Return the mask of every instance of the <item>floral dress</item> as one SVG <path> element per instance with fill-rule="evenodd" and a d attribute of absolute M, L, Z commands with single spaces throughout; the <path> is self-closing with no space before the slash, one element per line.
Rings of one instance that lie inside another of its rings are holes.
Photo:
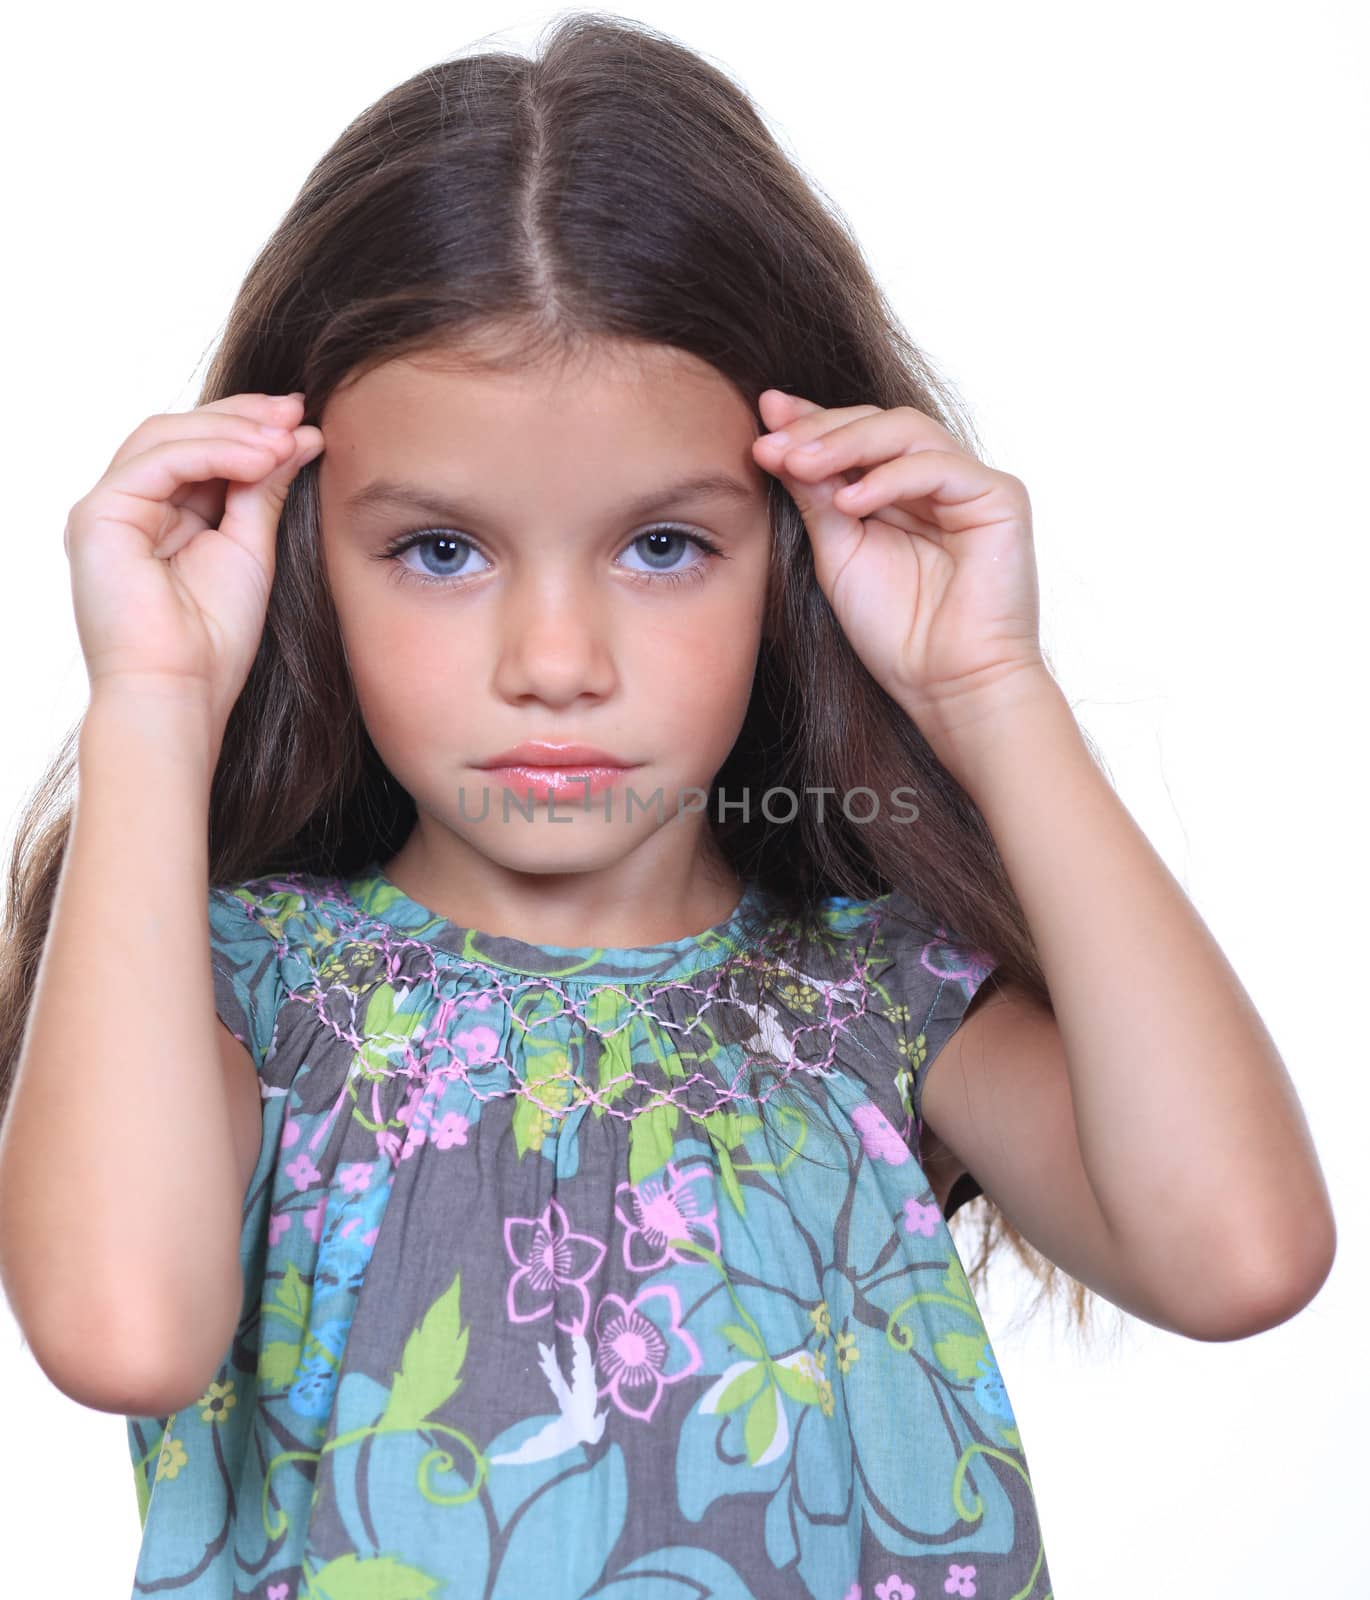
<path fill-rule="evenodd" d="M 927 1600 L 948 1595 L 1047 1600 L 1051 1589 L 1026 1457 L 987 1333 L 918 1154 L 922 1082 L 994 962 L 922 917 L 899 891 L 867 901 L 830 897 L 806 971 L 743 926 L 743 912 L 769 906 L 755 883 L 729 918 L 704 933 L 638 950 L 544 947 L 457 926 L 407 897 L 373 861 L 358 877 L 276 876 L 208 891 L 216 1011 L 251 1051 L 260 1076 L 264 1139 L 241 1211 L 242 1316 L 216 1375 L 193 1406 L 167 1416 L 126 1418 L 143 1533 L 132 1593 L 212 1600 L 580 1600 Z M 771 982 L 748 1011 L 746 975 L 766 963 Z"/>

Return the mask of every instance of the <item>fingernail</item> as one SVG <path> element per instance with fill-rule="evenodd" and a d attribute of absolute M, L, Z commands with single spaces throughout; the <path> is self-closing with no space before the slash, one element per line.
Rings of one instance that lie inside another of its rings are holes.
<path fill-rule="evenodd" d="M 790 434 L 784 430 L 780 430 L 762 436 L 765 442 L 771 443 L 779 445 L 784 445 L 790 442 Z"/>

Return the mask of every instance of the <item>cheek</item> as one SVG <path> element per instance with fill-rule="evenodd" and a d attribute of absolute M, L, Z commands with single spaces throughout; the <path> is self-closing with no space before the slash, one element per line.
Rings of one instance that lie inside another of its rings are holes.
<path fill-rule="evenodd" d="M 463 707 L 470 704 L 469 688 L 479 650 L 474 630 L 445 625 L 439 607 L 428 609 L 384 592 L 386 585 L 373 584 L 364 604 L 349 609 L 344 595 L 338 605 L 339 622 L 362 716 L 379 751 L 384 739 L 412 743 L 430 739 L 435 721 L 454 729 L 460 725 Z"/>
<path fill-rule="evenodd" d="M 726 756 L 740 731 L 750 698 L 760 639 L 760 622 L 751 609 L 739 608 L 733 616 L 714 615 L 705 627 L 654 628 L 640 681 L 657 684 L 654 714 L 663 733 L 718 765 Z"/>

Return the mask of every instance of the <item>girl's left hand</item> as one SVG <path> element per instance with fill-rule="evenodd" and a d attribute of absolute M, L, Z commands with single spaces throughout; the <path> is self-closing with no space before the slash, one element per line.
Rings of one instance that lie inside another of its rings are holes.
<path fill-rule="evenodd" d="M 976 716 L 1022 668 L 1046 674 L 1038 637 L 1038 599 L 1028 492 L 1019 478 L 990 468 L 968 454 L 943 425 L 911 406 L 886 410 L 870 405 L 830 409 L 771 388 L 758 399 L 765 425 L 790 437 L 778 444 L 772 432 L 753 441 L 754 460 L 784 483 L 808 527 L 817 578 L 858 658 L 931 739 Z M 821 441 L 817 450 L 801 450 L 809 441 Z"/>

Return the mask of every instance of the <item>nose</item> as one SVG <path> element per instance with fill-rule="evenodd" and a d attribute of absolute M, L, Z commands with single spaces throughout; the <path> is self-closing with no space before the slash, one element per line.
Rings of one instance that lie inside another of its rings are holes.
<path fill-rule="evenodd" d="M 502 598 L 495 688 L 511 702 L 530 697 L 550 704 L 567 704 L 586 694 L 600 699 L 612 692 L 616 680 L 610 611 L 605 595 L 593 592 L 593 584 L 545 565 L 538 572 L 526 574 L 526 581 L 512 583 Z"/>

